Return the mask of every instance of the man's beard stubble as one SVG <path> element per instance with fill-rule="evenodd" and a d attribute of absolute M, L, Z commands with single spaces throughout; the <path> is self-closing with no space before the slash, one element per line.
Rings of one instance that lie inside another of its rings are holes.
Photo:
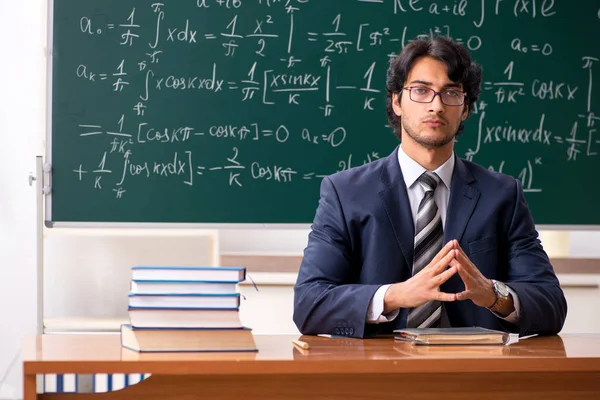
<path fill-rule="evenodd" d="M 446 136 L 430 138 L 426 138 L 419 135 L 410 127 L 403 124 L 401 119 L 401 128 L 416 142 L 422 146 L 428 149 L 433 149 L 440 148 L 446 145 L 450 142 L 457 137 L 458 127 L 454 134 Z"/>

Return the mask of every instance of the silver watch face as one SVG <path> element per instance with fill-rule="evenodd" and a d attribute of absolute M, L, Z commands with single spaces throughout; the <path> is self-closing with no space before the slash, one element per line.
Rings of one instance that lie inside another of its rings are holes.
<path fill-rule="evenodd" d="M 498 281 L 494 281 L 494 287 L 495 291 L 501 296 L 504 297 L 508 297 L 510 293 L 509 292 L 507 286 L 503 283 Z"/>

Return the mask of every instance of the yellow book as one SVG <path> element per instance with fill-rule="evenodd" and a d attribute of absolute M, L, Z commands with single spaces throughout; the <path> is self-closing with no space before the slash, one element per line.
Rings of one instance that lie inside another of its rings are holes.
<path fill-rule="evenodd" d="M 248 328 L 216 329 L 177 329 L 155 328 L 135 328 L 124 323 L 121 327 L 121 343 L 123 347 L 139 352 L 253 352 L 257 350 L 252 331 Z"/>
<path fill-rule="evenodd" d="M 510 334 L 506 332 L 478 327 L 468 327 L 460 328 L 411 328 L 395 330 L 395 340 L 406 341 L 416 344 L 423 345 L 455 345 L 490 344 L 503 345 L 510 344 L 513 338 Z"/>

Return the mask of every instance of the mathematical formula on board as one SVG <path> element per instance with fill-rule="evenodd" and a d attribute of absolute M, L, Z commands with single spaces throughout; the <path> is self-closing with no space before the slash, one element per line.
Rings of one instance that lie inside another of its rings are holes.
<path fill-rule="evenodd" d="M 547 24 L 560 19 L 566 2 L 513 0 L 484 1 L 364 0 L 327 1 L 305 0 L 180 0 L 175 4 L 146 1 L 124 1 L 116 9 L 91 7 L 68 21 L 76 39 L 103 54 L 100 58 L 72 55 L 67 69 L 79 92 L 101 94 L 120 106 L 96 104 L 92 95 L 84 98 L 86 113 L 68 123 L 71 136 L 91 151 L 71 160 L 70 171 L 74 184 L 114 193 L 113 199 L 126 198 L 131 182 L 152 179 L 153 185 L 163 181 L 194 187 L 206 185 L 215 177 L 233 190 L 243 191 L 260 181 L 275 185 L 302 186 L 338 171 L 368 163 L 390 154 L 370 144 L 369 136 L 391 135 L 385 116 L 385 75 L 390 58 L 411 40 L 436 34 L 452 36 L 470 50 L 476 60 L 487 54 L 502 54 L 485 65 L 480 100 L 472 105 L 468 131 L 458 138 L 457 155 L 518 178 L 527 192 L 538 193 L 545 189 L 536 179 L 549 165 L 577 163 L 581 159 L 598 158 L 600 147 L 598 92 L 594 79 L 600 72 L 600 52 L 595 45 L 565 61 L 564 44 L 549 34 L 503 35 L 500 40 L 493 27 L 497 24 Z M 600 4 L 586 6 L 596 24 L 600 28 Z M 501 145 L 504 153 L 490 162 L 484 154 Z M 549 78 L 544 72 L 544 66 L 566 65 Z M 165 116 L 177 111 L 176 121 Z"/>

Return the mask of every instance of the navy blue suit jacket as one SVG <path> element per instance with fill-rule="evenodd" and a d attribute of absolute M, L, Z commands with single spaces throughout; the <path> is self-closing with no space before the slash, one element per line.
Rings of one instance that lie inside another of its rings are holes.
<path fill-rule="evenodd" d="M 391 333 L 393 329 L 405 327 L 408 309 L 402 309 L 395 321 L 379 324 L 366 324 L 369 301 L 381 285 L 404 281 L 411 277 L 413 255 L 414 225 L 404 179 L 400 168 L 396 149 L 389 157 L 327 177 L 322 180 L 320 198 L 294 290 L 294 321 L 303 334 L 333 334 L 354 337 L 363 337 L 378 333 Z M 547 256 L 541 245 L 520 184 L 512 177 L 488 170 L 474 163 L 456 157 L 444 231 L 444 243 L 456 238 L 469 258 L 487 278 L 502 281 L 517 293 L 520 301 L 520 321 L 516 327 L 469 300 L 444 303 L 450 326 L 477 326 L 514 332 L 522 335 L 559 333 L 564 323 L 567 310 L 566 300 Z M 440 287 L 443 292 L 456 293 L 465 289 L 460 276 L 456 274 Z"/>

